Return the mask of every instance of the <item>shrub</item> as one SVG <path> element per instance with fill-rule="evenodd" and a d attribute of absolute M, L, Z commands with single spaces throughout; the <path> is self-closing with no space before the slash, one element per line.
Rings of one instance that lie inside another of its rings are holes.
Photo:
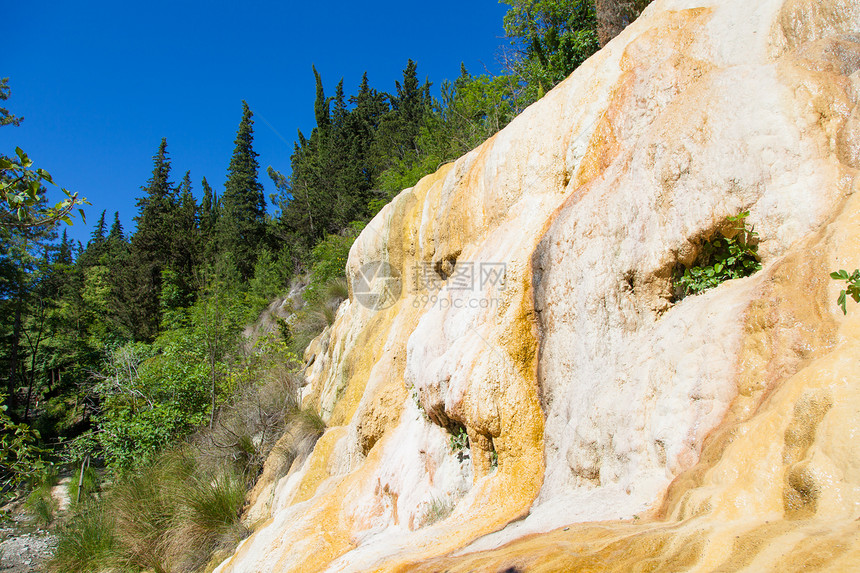
<path fill-rule="evenodd" d="M 189 572 L 200 570 L 215 551 L 234 547 L 247 532 L 239 520 L 246 490 L 245 481 L 228 467 L 209 471 L 201 466 L 189 450 L 174 450 L 161 455 L 151 464 L 120 477 L 111 491 L 100 500 L 90 499 L 80 504 L 58 531 L 58 546 L 50 568 L 54 571 L 71 572 L 95 572 L 113 568 L 122 571 Z"/>
<path fill-rule="evenodd" d="M 303 296 L 307 302 L 314 303 L 318 302 L 325 297 L 327 285 L 334 279 L 345 277 L 346 265 L 349 251 L 353 243 L 366 224 L 358 222 L 353 222 L 340 234 L 334 234 L 328 235 L 315 246 L 312 252 L 311 280 Z"/>
<path fill-rule="evenodd" d="M 196 571 L 206 564 L 213 552 L 219 549 L 234 547 L 246 535 L 247 531 L 240 521 L 240 511 L 243 506 L 246 491 L 245 482 L 228 468 L 223 468 L 214 474 L 198 471 L 183 482 L 177 501 L 179 506 L 169 537 L 175 562 L 181 564 L 181 570 Z"/>
<path fill-rule="evenodd" d="M 721 232 L 715 237 L 705 242 L 699 255 L 691 266 L 675 276 L 675 287 L 683 296 L 689 294 L 698 294 L 727 280 L 748 276 L 761 269 L 755 241 L 757 235 L 752 227 L 747 228 L 745 222 L 750 212 L 745 212 L 728 218 L 728 222 L 734 224 L 728 234 Z"/>

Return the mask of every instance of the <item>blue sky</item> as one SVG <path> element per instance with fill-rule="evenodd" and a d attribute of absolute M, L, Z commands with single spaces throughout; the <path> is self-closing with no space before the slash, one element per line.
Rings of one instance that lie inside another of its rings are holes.
<path fill-rule="evenodd" d="M 298 128 L 308 134 L 313 126 L 314 80 L 310 65 L 317 65 L 329 96 L 342 77 L 348 94 L 354 93 L 365 69 L 374 88 L 392 92 L 409 57 L 416 61 L 420 78 L 428 77 L 437 89 L 442 80 L 457 77 L 461 60 L 474 73 L 499 71 L 497 58 L 506 42 L 501 22 L 507 6 L 494 0 L 473 0 L 422 2 L 244 2 L 87 2 L 13 2 L 4 8 L 4 45 L 0 77 L 10 77 L 11 96 L 4 106 L 25 119 L 21 126 L 0 128 L 0 151 L 9 154 L 18 145 L 59 184 L 88 198 L 93 205 L 86 208 L 89 226 L 76 222 L 69 235 L 85 243 L 100 212 L 118 212 L 127 231 L 136 213 L 135 199 L 151 173 L 153 156 L 162 137 L 167 138 L 175 182 L 189 169 L 197 196 L 203 176 L 221 193 L 244 98 L 255 113 L 255 149 L 260 155 L 261 179 L 268 193 L 275 191 L 265 171 L 267 165 L 286 172 Z"/>

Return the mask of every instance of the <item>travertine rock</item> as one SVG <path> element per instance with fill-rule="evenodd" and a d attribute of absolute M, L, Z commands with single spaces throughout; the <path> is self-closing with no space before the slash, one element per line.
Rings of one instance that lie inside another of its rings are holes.
<path fill-rule="evenodd" d="M 335 324 L 314 343 L 304 403 L 315 406 L 330 426 L 306 461 L 260 495 L 250 513 L 266 520 L 217 571 L 492 571 L 628 570 L 645 565 L 666 570 L 845 570 L 860 567 L 860 396 L 856 380 L 860 360 L 860 306 L 843 316 L 835 302 L 840 286 L 828 277 L 830 270 L 860 268 L 860 0 L 656 0 L 642 17 L 501 133 L 401 194 L 368 225 L 350 252 L 351 297 L 339 309 Z M 677 301 L 671 279 L 676 266 L 693 262 L 704 240 L 729 227 L 728 218 L 746 210 L 759 235 L 762 271 Z M 459 427 L 469 433 L 470 451 L 450 447 Z"/>

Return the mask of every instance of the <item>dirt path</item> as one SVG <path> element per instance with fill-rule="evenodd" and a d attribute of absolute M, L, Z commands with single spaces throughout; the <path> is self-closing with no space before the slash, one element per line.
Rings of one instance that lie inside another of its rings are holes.
<path fill-rule="evenodd" d="M 56 538 L 48 532 L 43 530 L 35 530 L 31 532 L 22 532 L 18 529 L 8 527 L 0 528 L 0 552 L 0 572 L 7 573 L 27 573 L 44 571 L 44 567 L 47 561 L 52 557 L 56 542 Z"/>

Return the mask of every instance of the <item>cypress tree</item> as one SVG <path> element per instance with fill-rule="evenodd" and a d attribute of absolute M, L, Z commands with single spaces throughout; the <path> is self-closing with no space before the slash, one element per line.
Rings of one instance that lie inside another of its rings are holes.
<path fill-rule="evenodd" d="M 222 211 L 218 223 L 218 233 L 219 245 L 222 250 L 231 254 L 237 265 L 242 279 L 247 280 L 252 276 L 258 249 L 263 241 L 265 233 L 265 202 L 262 185 L 258 180 L 258 169 L 257 154 L 253 149 L 253 115 L 247 103 L 243 101 L 243 115 L 237 133 L 233 155 L 228 170 L 228 176 L 221 202 Z"/>
<path fill-rule="evenodd" d="M 314 110 L 317 127 L 321 134 L 325 134 L 328 130 L 330 122 L 329 107 L 329 101 L 325 96 L 321 76 L 314 66 L 312 66 L 316 84 L 316 95 L 314 105 Z"/>

